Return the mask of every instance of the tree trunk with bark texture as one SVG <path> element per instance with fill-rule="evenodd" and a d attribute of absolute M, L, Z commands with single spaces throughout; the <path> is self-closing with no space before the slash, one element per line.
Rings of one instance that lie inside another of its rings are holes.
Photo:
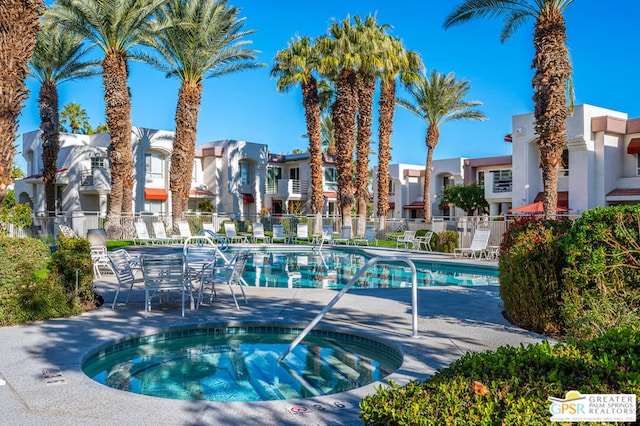
<path fill-rule="evenodd" d="M 433 152 L 439 140 L 439 128 L 433 125 L 430 125 L 427 130 L 426 140 L 427 150 L 427 155 L 425 171 L 424 188 L 423 200 L 424 206 L 424 219 L 426 223 L 430 223 L 432 213 L 431 209 L 430 192 L 431 179 L 432 171 L 431 171 L 433 159 Z"/>
<path fill-rule="evenodd" d="M 43 83 L 39 92 L 39 109 L 41 122 L 40 126 L 43 143 L 42 159 L 43 163 L 43 180 L 45 193 L 46 207 L 47 214 L 55 214 L 56 208 L 56 197 L 55 190 L 57 163 L 59 148 L 59 116 L 58 109 L 59 105 L 57 88 L 55 84 L 49 83 Z"/>
<path fill-rule="evenodd" d="M 391 79 L 382 82 L 379 103 L 379 124 L 378 131 L 379 135 L 378 150 L 378 195 L 377 214 L 379 218 L 379 230 L 384 231 L 386 227 L 386 219 L 388 214 L 389 204 L 389 173 L 388 168 L 391 158 L 391 144 L 390 140 L 392 131 L 394 110 L 395 106 L 395 80 Z"/>
<path fill-rule="evenodd" d="M 313 234 L 318 235 L 322 233 L 322 221 L 316 219 L 321 218 L 323 207 L 323 182 L 322 159 L 322 137 L 320 123 L 321 112 L 316 79 L 310 75 L 306 82 L 302 84 L 303 104 L 309 141 L 310 166 L 311 176 L 311 211 L 315 216 Z"/>
<path fill-rule="evenodd" d="M 368 190 L 369 182 L 369 156 L 371 140 L 371 130 L 373 110 L 373 102 L 376 81 L 374 77 L 362 77 L 358 86 L 358 108 L 357 131 L 357 170 L 356 193 L 357 202 L 358 206 L 357 211 L 358 217 L 357 226 L 365 226 L 367 214 L 367 207 L 370 195 Z M 364 228 L 356 230 L 357 235 L 364 236 Z"/>

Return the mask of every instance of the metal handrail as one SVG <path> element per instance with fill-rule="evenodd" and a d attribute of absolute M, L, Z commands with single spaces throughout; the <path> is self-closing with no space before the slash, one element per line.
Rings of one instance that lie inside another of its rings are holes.
<path fill-rule="evenodd" d="M 418 317 L 417 304 L 417 277 L 415 265 L 411 260 L 398 256 L 377 256 L 370 259 L 352 278 L 307 326 L 278 358 L 278 362 L 281 362 L 322 319 L 326 314 L 345 293 L 349 290 L 368 268 L 381 261 L 387 262 L 398 261 L 406 263 L 410 267 L 412 275 L 412 333 L 411 337 L 415 338 L 419 337 L 417 321 Z"/>

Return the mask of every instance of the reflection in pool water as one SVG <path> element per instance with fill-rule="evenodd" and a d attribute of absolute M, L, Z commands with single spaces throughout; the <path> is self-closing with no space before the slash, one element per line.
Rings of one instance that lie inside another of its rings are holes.
<path fill-rule="evenodd" d="M 311 288 L 341 288 L 357 273 L 370 257 L 357 253 L 332 249 L 319 251 L 252 251 L 243 277 L 249 286 L 268 287 Z M 499 285 L 497 271 L 493 272 L 489 269 L 463 265 L 416 261 L 417 277 L 418 286 L 460 285 L 464 286 Z M 411 287 L 411 270 L 404 265 L 379 263 L 370 268 L 353 288 L 392 288 Z"/>

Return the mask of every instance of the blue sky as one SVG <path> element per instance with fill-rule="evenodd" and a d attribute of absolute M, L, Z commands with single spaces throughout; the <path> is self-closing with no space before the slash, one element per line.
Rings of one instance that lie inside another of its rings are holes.
<path fill-rule="evenodd" d="M 271 152 L 289 153 L 295 148 L 306 149 L 307 140 L 300 137 L 306 132 L 300 90 L 279 94 L 269 73 L 276 52 L 286 47 L 288 40 L 297 34 L 314 38 L 325 33 L 333 18 L 343 20 L 346 16 L 376 14 L 378 23 L 392 25 L 391 34 L 402 39 L 407 49 L 419 51 L 427 70 L 456 73 L 456 77 L 468 79 L 472 88 L 467 99 L 483 101 L 482 111 L 490 118 L 484 122 L 466 121 L 453 122 L 442 125 L 440 141 L 434 152 L 434 158 L 477 157 L 511 154 L 511 147 L 502 137 L 511 132 L 511 115 L 532 112 L 531 71 L 533 22 L 521 28 L 505 44 L 499 41 L 502 21 L 486 19 L 474 21 L 443 30 L 444 19 L 458 1 L 414 0 L 327 0 L 319 2 L 301 2 L 290 0 L 236 0 L 229 3 L 242 9 L 241 16 L 246 18 L 245 29 L 258 30 L 250 38 L 253 42 L 252 48 L 262 51 L 257 59 L 268 66 L 205 81 L 197 135 L 197 144 L 222 139 L 236 139 L 268 144 Z M 566 11 L 568 43 L 573 62 L 576 103 L 587 103 L 628 113 L 631 118 L 640 117 L 640 34 L 636 26 L 640 11 L 639 0 L 619 0 L 610 3 L 593 0 L 576 0 Z M 132 96 L 132 123 L 137 126 L 173 131 L 178 82 L 144 64 L 130 63 L 130 85 Z M 426 126 L 418 117 L 398 107 L 396 111 L 392 138 L 393 162 L 424 164 L 426 156 L 425 138 Z M 86 109 L 93 126 L 105 121 L 101 77 L 97 76 L 85 82 L 68 82 L 60 86 L 60 107 L 74 101 Z M 37 102 L 38 85 L 32 80 L 28 83 L 31 93 L 20 118 L 19 134 L 37 129 L 39 125 Z M 377 141 L 377 120 L 373 129 L 373 140 Z"/>

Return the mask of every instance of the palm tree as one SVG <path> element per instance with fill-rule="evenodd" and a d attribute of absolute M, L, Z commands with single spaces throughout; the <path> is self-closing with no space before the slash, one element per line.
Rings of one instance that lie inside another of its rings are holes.
<path fill-rule="evenodd" d="M 321 101 L 319 96 L 317 79 L 314 75 L 317 71 L 319 56 L 317 49 L 308 37 L 297 37 L 290 41 L 287 49 L 279 51 L 276 55 L 271 73 L 271 77 L 278 77 L 277 84 L 277 91 L 284 92 L 299 84 L 302 90 L 302 101 L 305 112 L 307 135 L 309 139 L 309 145 L 311 177 L 311 211 L 316 216 L 313 233 L 319 235 L 322 231 L 323 191 L 321 113 Z"/>
<path fill-rule="evenodd" d="M 37 35 L 37 41 L 32 58 L 30 62 L 31 76 L 41 84 L 38 102 L 41 122 L 40 127 L 42 133 L 43 147 L 42 157 L 43 163 L 43 179 L 47 212 L 55 212 L 55 190 L 60 124 L 58 97 L 58 85 L 66 81 L 86 78 L 97 74 L 98 61 L 83 61 L 82 58 L 89 49 L 83 46 L 83 38 L 67 31 L 58 26 L 49 25 L 45 23 L 43 28 Z M 67 118 L 71 124 L 72 133 L 79 128 L 80 124 L 77 119 L 80 111 L 84 112 L 85 124 L 89 124 L 85 113 L 78 104 L 73 103 L 66 105 L 61 115 Z"/>
<path fill-rule="evenodd" d="M 382 60 L 382 65 L 379 70 L 381 82 L 379 100 L 378 151 L 378 199 L 377 212 L 379 223 L 379 230 L 384 231 L 386 227 L 386 220 L 388 213 L 389 175 L 388 168 L 391 158 L 391 137 L 396 97 L 396 80 L 399 75 L 406 85 L 419 78 L 423 68 L 422 62 L 418 53 L 413 51 L 406 51 L 400 39 L 387 36 L 384 41 Z"/>
<path fill-rule="evenodd" d="M 360 63 L 360 58 L 358 52 L 359 47 L 362 43 L 361 34 L 351 23 L 351 18 L 347 17 L 341 23 L 334 20 L 328 31 L 329 35 L 318 40 L 319 45 L 322 55 L 320 66 L 321 71 L 328 79 L 335 80 L 336 96 L 332 108 L 332 117 L 335 128 L 334 133 L 336 144 L 337 153 L 336 157 L 338 193 L 338 201 L 343 226 L 352 226 L 351 209 L 354 202 L 354 191 L 352 182 L 354 137 L 356 129 L 356 115 L 358 107 L 357 83 L 358 79 L 356 71 Z"/>
<path fill-rule="evenodd" d="M 477 18 L 500 16 L 504 18 L 504 25 L 501 35 L 501 42 L 505 41 L 530 18 L 535 21 L 533 40 L 535 51 L 532 67 L 536 70 L 532 81 L 535 123 L 535 129 L 538 136 L 537 145 L 539 146 L 544 189 L 543 201 L 545 216 L 552 216 L 556 215 L 558 170 L 562 162 L 562 152 L 566 142 L 566 121 L 570 113 L 570 108 L 567 101 L 567 85 L 571 77 L 572 68 L 566 41 L 566 27 L 563 13 L 574 0 L 466 0 L 449 14 L 444 23 L 445 28 Z"/>
<path fill-rule="evenodd" d="M 408 85 L 408 90 L 413 102 L 402 99 L 397 99 L 398 104 L 421 118 L 427 125 L 426 139 L 427 151 L 424 185 L 424 218 L 426 222 L 431 222 L 431 210 L 430 193 L 431 171 L 433 152 L 439 140 L 441 125 L 447 122 L 463 119 L 485 120 L 486 116 L 481 111 L 472 109 L 483 104 L 477 100 L 468 101 L 462 100 L 470 89 L 469 81 L 463 79 L 456 80 L 453 72 L 445 75 L 432 70 L 429 76 L 423 75 L 421 79 Z"/>
<path fill-rule="evenodd" d="M 173 77 L 177 78 L 181 83 L 176 111 L 176 129 L 171 157 L 170 186 L 172 197 L 172 216 L 174 223 L 182 218 L 187 208 L 195 151 L 197 125 L 204 80 L 263 65 L 254 62 L 257 51 L 245 48 L 250 42 L 244 38 L 256 31 L 243 31 L 244 19 L 238 19 L 239 8 L 228 6 L 226 0 L 215 1 L 205 0 L 169 0 L 165 7 L 157 12 L 156 30 L 143 42 L 158 51 L 159 58 L 148 55 L 139 55 L 140 58 Z"/>
<path fill-rule="evenodd" d="M 106 123 L 109 129 L 110 137 L 111 190 L 109 204 L 108 221 L 106 227 L 109 236 L 121 235 L 121 215 L 132 217 L 134 177 L 131 138 L 131 97 L 128 82 L 128 66 L 127 61 L 130 57 L 132 48 L 139 44 L 142 35 L 149 30 L 150 18 L 166 0 L 58 0 L 55 7 L 51 9 L 51 20 L 70 31 L 79 34 L 104 52 L 104 56 L 101 63 L 106 107 Z M 133 231 L 128 224 L 124 229 L 126 235 Z"/>
<path fill-rule="evenodd" d="M 72 102 L 65 105 L 60 112 L 60 121 L 61 131 L 67 131 L 63 127 L 64 123 L 68 123 L 71 133 L 79 132 L 85 134 L 86 134 L 90 127 L 89 118 L 84 108 L 79 104 Z"/>
<path fill-rule="evenodd" d="M 13 160 L 15 156 L 14 142 L 18 127 L 18 118 L 24 102 L 28 95 L 25 82 L 29 72 L 28 63 L 31 58 L 36 42 L 36 34 L 39 29 L 39 18 L 44 8 L 44 2 L 40 0 L 2 0 L 0 7 L 0 149 L 0 202 L 4 199 L 12 180 L 11 176 Z"/>

